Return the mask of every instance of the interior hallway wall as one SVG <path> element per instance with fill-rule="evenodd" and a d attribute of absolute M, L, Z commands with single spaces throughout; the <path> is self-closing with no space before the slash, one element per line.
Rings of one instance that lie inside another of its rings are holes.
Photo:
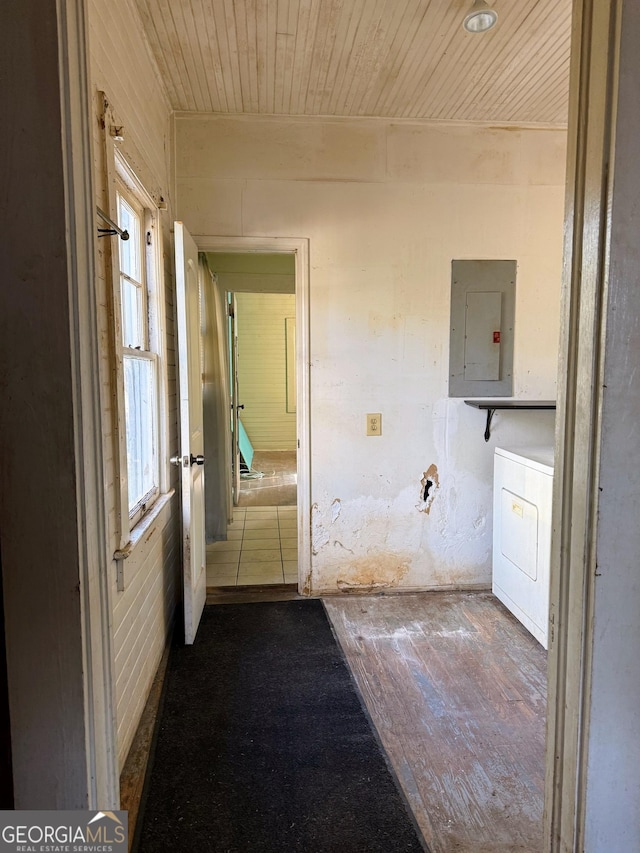
<path fill-rule="evenodd" d="M 172 242 L 170 230 L 173 214 L 170 187 L 170 106 L 142 30 L 138 10 L 133 0 L 88 0 L 92 92 L 96 111 L 93 116 L 96 203 L 107 211 L 108 191 L 97 93 L 103 90 L 123 131 L 124 141 L 116 145 L 154 200 L 167 202 L 168 210 L 159 214 L 164 251 L 166 351 L 169 379 L 168 415 L 170 452 L 177 452 L 178 442 L 175 362 Z M 179 500 L 176 492 L 156 519 L 148 535 L 136 544 L 131 556 L 124 561 L 125 591 L 116 590 L 116 563 L 111 562 L 111 598 L 113 605 L 113 626 L 119 762 L 122 767 L 132 741 L 158 664 L 164 649 L 178 597 L 177 583 L 180 557 Z M 110 251 L 118 251 L 115 237 L 97 240 L 99 324 L 103 346 L 101 367 L 104 422 L 105 487 L 108 515 L 108 559 L 119 546 L 116 492 L 118 485 L 114 462 L 113 349 L 110 313 L 111 301 Z M 171 466 L 172 486 L 177 486 L 177 469 Z"/>
<path fill-rule="evenodd" d="M 294 408 L 288 407 L 287 392 L 287 355 L 286 320 L 292 320 L 295 324 L 295 294 L 237 293 L 238 319 L 238 374 L 240 403 L 246 406 L 239 415 L 255 450 L 296 450 L 296 426 L 295 397 L 292 401 Z"/>
<path fill-rule="evenodd" d="M 236 293 L 245 292 L 295 293 L 295 260 L 293 254 L 279 253 L 209 252 L 207 256 L 210 267 L 216 274 L 222 290 Z"/>
<path fill-rule="evenodd" d="M 504 258 L 518 261 L 515 340 L 514 397 L 546 399 L 555 397 L 563 217 L 566 132 L 559 130 L 499 128 L 360 120 L 236 118 L 186 115 L 176 116 L 176 170 L 178 213 L 192 233 L 205 235 L 309 237 L 310 245 L 312 587 L 316 592 L 353 588 L 427 588 L 489 584 L 491 573 L 493 447 L 553 443 L 553 413 L 496 414 L 490 443 L 483 442 L 485 415 L 448 396 L 449 293 L 453 258 Z M 382 412 L 382 436 L 365 436 L 365 413 Z M 427 475 L 434 483 L 431 502 L 421 500 Z"/>

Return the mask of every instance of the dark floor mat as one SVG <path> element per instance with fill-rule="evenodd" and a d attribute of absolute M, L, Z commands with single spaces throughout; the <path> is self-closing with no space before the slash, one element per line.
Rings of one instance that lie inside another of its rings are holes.
<path fill-rule="evenodd" d="M 172 649 L 155 751 L 136 844 L 137 853 L 191 852 L 240 853 L 339 853 L 412 853 L 425 850 L 372 731 L 320 600 L 207 606 L 194 646 Z"/>

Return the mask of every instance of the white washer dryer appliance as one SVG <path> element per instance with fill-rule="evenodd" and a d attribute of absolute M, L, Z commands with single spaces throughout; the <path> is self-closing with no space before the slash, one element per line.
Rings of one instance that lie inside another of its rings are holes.
<path fill-rule="evenodd" d="M 552 492 L 554 468 L 552 447 L 535 447 L 507 449 L 496 447 L 494 461 L 493 587 L 493 592 L 546 649 L 548 644 L 549 580 L 551 537 Z"/>

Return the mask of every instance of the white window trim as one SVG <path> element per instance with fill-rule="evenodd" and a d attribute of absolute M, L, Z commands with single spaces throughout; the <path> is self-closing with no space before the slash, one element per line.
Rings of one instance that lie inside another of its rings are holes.
<path fill-rule="evenodd" d="M 113 402 L 114 458 L 118 544 L 113 558 L 118 562 L 118 591 L 124 589 L 122 560 L 130 556 L 133 549 L 155 517 L 158 502 L 164 503 L 170 488 L 168 441 L 168 384 L 166 350 L 163 248 L 158 206 L 133 171 L 109 134 L 105 132 L 107 181 L 109 196 L 109 216 L 117 221 L 116 196 L 119 182 L 143 204 L 144 220 L 141 224 L 143 245 L 146 251 L 147 311 L 149 346 L 157 361 L 157 417 L 158 491 L 140 514 L 129 515 L 122 333 L 122 317 L 119 252 L 115 236 L 111 247 L 113 378 L 112 398 Z M 146 235 L 148 231 L 152 234 L 151 246 L 147 246 Z"/>

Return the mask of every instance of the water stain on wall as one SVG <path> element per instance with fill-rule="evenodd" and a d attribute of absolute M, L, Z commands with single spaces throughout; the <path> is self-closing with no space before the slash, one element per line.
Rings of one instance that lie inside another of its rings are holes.
<path fill-rule="evenodd" d="M 393 553 L 375 553 L 359 559 L 350 561 L 341 572 L 335 583 L 341 592 L 373 592 L 397 586 L 410 570 L 410 556 Z"/>
<path fill-rule="evenodd" d="M 303 580 L 301 590 L 302 595 L 312 595 L 312 573 L 310 569 L 306 576 Z"/>
<path fill-rule="evenodd" d="M 415 507 L 420 511 L 429 514 L 434 500 L 436 492 L 439 488 L 440 484 L 438 470 L 436 465 L 432 464 L 424 473 L 420 483 L 420 493 L 419 502 Z"/>

